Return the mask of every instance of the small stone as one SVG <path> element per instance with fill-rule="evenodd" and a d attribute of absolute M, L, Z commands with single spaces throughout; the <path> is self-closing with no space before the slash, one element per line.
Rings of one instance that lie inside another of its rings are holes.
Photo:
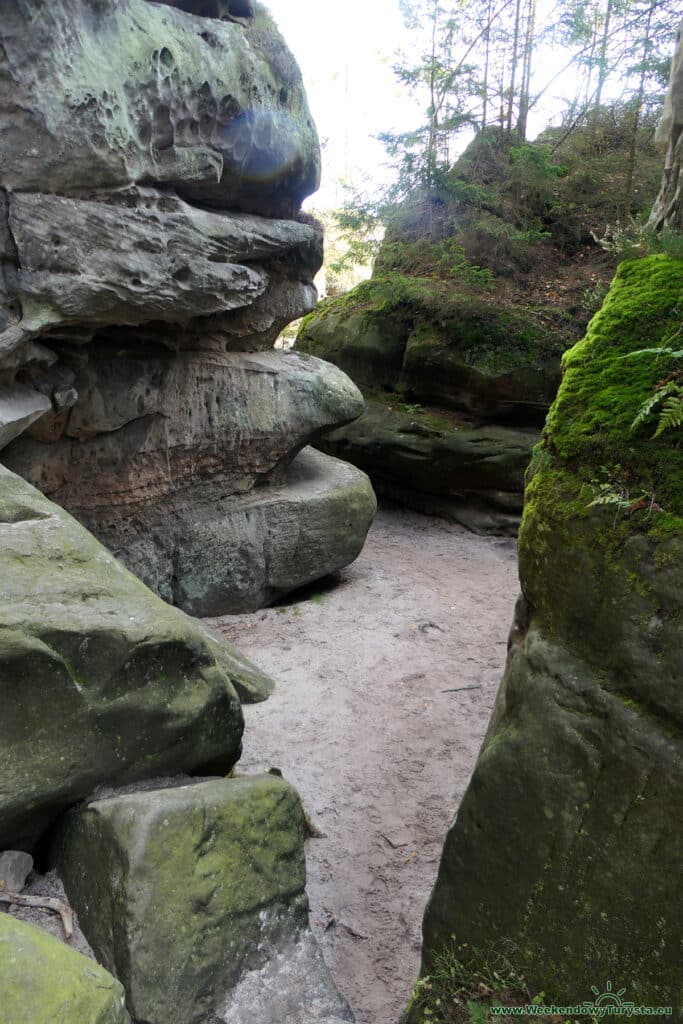
<path fill-rule="evenodd" d="M 27 878 L 33 867 L 33 858 L 25 852 L 11 850 L 0 853 L 0 892 L 11 893 L 20 893 L 25 886 Z"/>

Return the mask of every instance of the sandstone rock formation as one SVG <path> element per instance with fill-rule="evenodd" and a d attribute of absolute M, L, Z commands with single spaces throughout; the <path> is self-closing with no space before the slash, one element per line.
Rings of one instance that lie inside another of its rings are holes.
<path fill-rule="evenodd" d="M 531 989 L 567 1006 L 591 999 L 591 987 L 612 979 L 636 1006 L 673 1007 L 674 1020 L 683 1015 L 683 983 L 680 968 L 683 928 L 679 911 L 682 870 L 679 825 L 683 811 L 683 735 L 681 618 L 683 610 L 683 455 L 676 429 L 652 436 L 658 421 L 652 415 L 634 429 L 633 420 L 664 378 L 679 379 L 683 262 L 664 255 L 622 264 L 603 306 L 591 323 L 586 338 L 566 354 L 562 384 L 531 467 L 520 540 L 521 598 L 512 632 L 507 669 L 474 774 L 446 842 L 435 888 L 425 915 L 423 973 L 429 973 L 435 957 L 455 939 L 482 963 L 495 950 L 502 951 Z"/>
<path fill-rule="evenodd" d="M 178 610 L 168 607 L 116 561 L 83 527 L 17 476 L 0 467 L 0 701 L 0 850 L 17 845 L 30 848 L 62 810 L 89 794 L 97 786 L 186 771 L 229 771 L 241 753 L 242 715 L 236 689 L 242 679 L 248 694 L 266 696 L 270 682 Z"/>
<path fill-rule="evenodd" d="M 297 67 L 264 7 L 244 0 L 162 3 L 147 0 L 72 0 L 47 8 L 37 0 L 11 0 L 0 24 L 0 439 L 3 462 L 68 509 L 163 597 L 197 613 L 214 614 L 251 608 L 350 561 L 358 554 L 374 511 L 374 497 L 363 475 L 346 473 L 344 487 L 335 463 L 316 461 L 316 497 L 337 524 L 326 548 L 318 534 L 311 539 L 322 560 L 297 568 L 310 526 L 290 465 L 311 439 L 361 413 L 361 398 L 343 374 L 317 361 L 271 350 L 280 328 L 315 305 L 313 277 L 322 259 L 320 227 L 299 213 L 301 200 L 318 185 L 319 150 Z"/>
<path fill-rule="evenodd" d="M 243 974 L 279 960 L 295 958 L 296 943 L 307 942 L 306 962 L 314 967 L 319 995 L 318 1016 L 350 1017 L 348 1008 L 336 991 L 307 931 L 302 813 L 297 793 L 281 778 L 265 776 L 198 782 L 188 785 L 120 794 L 93 801 L 70 817 L 60 843 L 59 861 L 67 892 L 78 913 L 81 925 L 100 961 L 123 981 L 132 1017 L 154 1024 L 192 1024 L 221 1018 L 226 1000 L 234 1006 L 237 993 L 229 994 Z M 260 1024 L 270 1024 L 264 1016 L 253 1016 L 253 1003 L 236 1000 Z M 297 1006 L 297 1017 L 278 1018 L 293 1021 L 311 1007 Z M 287 982 L 279 990 L 290 991 Z"/>
<path fill-rule="evenodd" d="M 107 971 L 77 952 L 71 950 L 41 929 L 22 923 L 0 912 L 0 990 L 2 994 L 2 1024 L 72 1024 L 76 1021 L 91 1024 L 130 1024 L 130 1017 L 126 1011 L 123 987 Z"/>
<path fill-rule="evenodd" d="M 369 474 L 378 493 L 409 507 L 455 520 L 478 534 L 516 535 L 522 510 L 522 496 L 525 471 L 530 461 L 532 448 L 541 435 L 535 429 L 493 425 L 474 426 L 466 418 L 443 411 L 432 415 L 418 406 L 403 404 L 387 396 L 384 402 L 367 398 L 365 411 L 358 420 L 323 437 L 318 443 L 322 450 L 346 459 Z"/>
<path fill-rule="evenodd" d="M 378 274 L 346 296 L 324 302 L 304 320 L 295 348 L 331 361 L 350 375 L 365 392 L 368 406 L 363 418 L 324 437 L 317 443 L 322 450 L 346 459 L 369 474 L 377 491 L 408 505 L 452 517 L 479 533 L 516 533 L 522 508 L 523 476 L 541 421 L 557 389 L 561 354 L 565 347 L 568 327 L 563 317 L 512 307 L 499 308 L 495 302 L 463 294 L 443 281 Z"/>

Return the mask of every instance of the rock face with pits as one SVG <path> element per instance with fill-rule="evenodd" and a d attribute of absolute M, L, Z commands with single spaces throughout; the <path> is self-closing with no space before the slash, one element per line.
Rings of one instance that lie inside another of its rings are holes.
<path fill-rule="evenodd" d="M 320 228 L 298 212 L 303 197 L 316 188 L 320 165 L 317 139 L 296 65 L 264 7 L 249 0 L 120 0 L 70 0 L 48 8 L 35 0 L 11 0 L 0 24 L 0 438 L 3 462 L 73 513 L 163 597 L 195 612 L 214 614 L 248 609 L 351 561 L 360 550 L 376 505 L 365 475 L 339 471 L 336 462 L 315 460 L 316 502 L 324 504 L 330 529 L 327 547 L 306 512 L 306 497 L 296 481 L 311 477 L 312 457 L 292 470 L 302 449 L 321 434 L 360 415 L 361 397 L 342 372 L 316 359 L 273 352 L 272 345 L 283 326 L 315 305 L 313 278 L 323 257 Z M 310 533 L 320 564 L 302 557 Z"/>

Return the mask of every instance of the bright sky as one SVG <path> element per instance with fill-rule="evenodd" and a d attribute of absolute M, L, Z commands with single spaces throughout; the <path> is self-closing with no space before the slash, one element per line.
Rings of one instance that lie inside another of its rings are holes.
<path fill-rule="evenodd" d="M 319 131 L 323 150 L 323 178 L 321 190 L 307 205 L 323 209 L 341 205 L 344 197 L 340 182 L 345 180 L 361 191 L 366 178 L 369 183 L 387 180 L 388 174 L 381 166 L 386 159 L 383 145 L 372 138 L 380 132 L 408 130 L 419 125 L 423 116 L 414 100 L 396 81 L 392 68 L 397 50 L 410 52 L 411 38 L 400 16 L 398 0 L 265 0 L 301 68 L 310 106 Z M 539 132 L 558 109 L 557 95 L 573 93 L 575 78 L 571 83 L 559 82 L 549 92 L 544 108 L 530 118 L 530 137 Z M 547 53 L 544 58 L 548 79 L 566 59 L 566 55 Z"/>
<path fill-rule="evenodd" d="M 410 40 L 399 13 L 397 0 L 265 0 L 302 70 L 309 102 L 323 144 L 323 185 L 311 205 L 322 207 L 339 205 L 344 200 L 337 179 L 346 179 L 358 188 L 362 188 L 365 173 L 375 180 L 383 175 L 378 166 L 385 158 L 383 146 L 371 137 L 381 131 L 410 129 L 419 123 L 420 115 L 411 97 L 402 92 L 392 72 L 395 51 L 409 46 Z"/>

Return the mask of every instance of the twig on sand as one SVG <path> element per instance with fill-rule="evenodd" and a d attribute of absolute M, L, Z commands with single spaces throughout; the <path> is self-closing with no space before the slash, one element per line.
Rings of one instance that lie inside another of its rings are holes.
<path fill-rule="evenodd" d="M 340 925 L 353 937 L 365 940 L 369 937 L 357 931 L 352 927 L 344 922 L 340 921 Z"/>
<path fill-rule="evenodd" d="M 73 936 L 73 913 L 70 907 L 61 901 L 51 897 L 44 897 L 10 893 L 0 893 L 0 903 L 48 910 L 60 914 L 66 940 L 70 940 Z"/>
<path fill-rule="evenodd" d="M 482 688 L 480 684 L 475 685 L 471 685 L 455 688 L 443 690 L 442 693 L 455 693 L 459 692 L 477 690 Z"/>
<path fill-rule="evenodd" d="M 406 842 L 395 842 L 388 836 L 384 833 L 380 833 L 381 838 L 383 838 L 394 850 L 402 848 L 409 844 Z"/>

